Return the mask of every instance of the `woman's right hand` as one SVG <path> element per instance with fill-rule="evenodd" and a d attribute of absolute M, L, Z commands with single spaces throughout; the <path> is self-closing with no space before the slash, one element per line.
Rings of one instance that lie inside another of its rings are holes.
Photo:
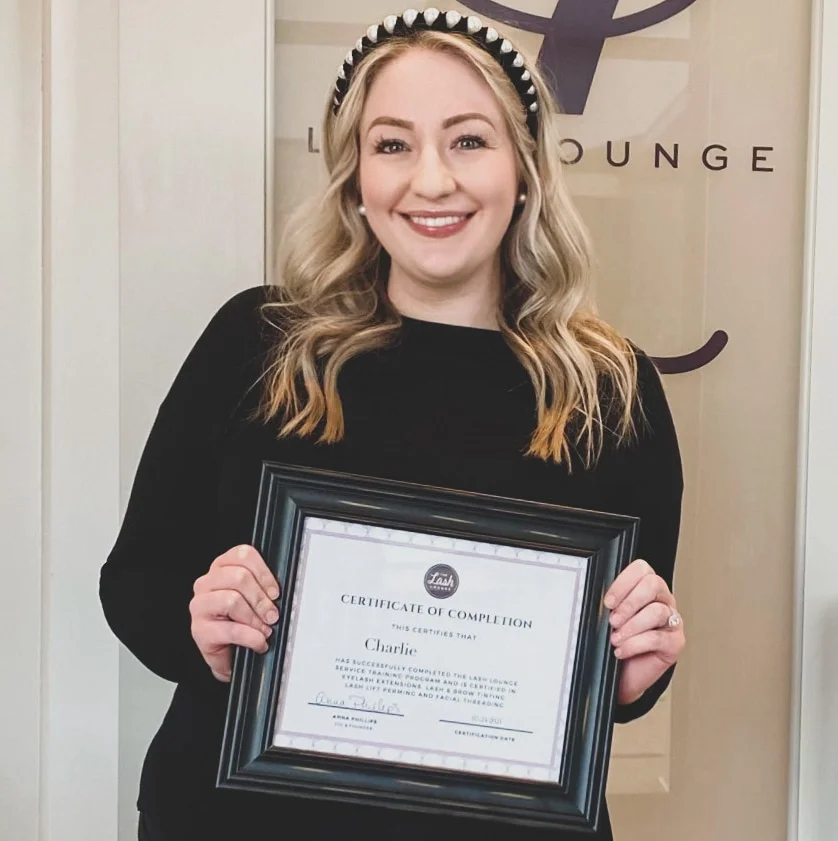
<path fill-rule="evenodd" d="M 194 598 L 190 601 L 191 627 L 192 636 L 216 679 L 229 683 L 232 672 L 232 645 L 248 647 L 258 653 L 265 653 L 268 649 L 267 641 L 278 618 L 278 611 L 274 603 L 279 595 L 279 585 L 258 552 L 251 546 L 238 546 L 217 557 L 206 574 L 194 581 Z"/>

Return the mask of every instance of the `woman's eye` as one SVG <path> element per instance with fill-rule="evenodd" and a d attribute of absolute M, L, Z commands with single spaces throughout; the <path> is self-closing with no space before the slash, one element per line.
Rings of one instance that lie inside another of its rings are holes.
<path fill-rule="evenodd" d="M 459 148 L 467 150 L 481 148 L 486 146 L 486 142 L 483 138 L 476 136 L 465 136 L 458 139 L 456 143 Z"/>
<path fill-rule="evenodd" d="M 376 148 L 376 153 L 387 154 L 393 154 L 402 151 L 406 148 L 404 142 L 397 140 L 382 140 L 377 143 Z"/>

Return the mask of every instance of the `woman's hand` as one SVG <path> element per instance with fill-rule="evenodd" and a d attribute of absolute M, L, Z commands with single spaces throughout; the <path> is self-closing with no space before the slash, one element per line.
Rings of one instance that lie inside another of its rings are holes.
<path fill-rule="evenodd" d="M 619 575 L 609 589 L 604 600 L 605 607 L 612 611 L 610 622 L 613 629 L 611 640 L 616 656 L 623 663 L 618 690 L 618 704 L 629 704 L 641 697 L 663 674 L 675 664 L 686 643 L 682 619 L 678 613 L 675 599 L 664 580 L 658 576 L 645 560 L 636 560 Z"/>
<path fill-rule="evenodd" d="M 252 546 L 240 546 L 233 548 L 214 560 L 208 572 L 194 582 L 194 596 L 190 603 L 191 627 L 192 636 L 216 679 L 228 683 L 232 678 L 232 645 L 244 646 L 262 654 L 268 650 L 267 640 L 278 617 L 278 611 L 273 602 L 279 595 L 279 586 L 259 553 Z"/>

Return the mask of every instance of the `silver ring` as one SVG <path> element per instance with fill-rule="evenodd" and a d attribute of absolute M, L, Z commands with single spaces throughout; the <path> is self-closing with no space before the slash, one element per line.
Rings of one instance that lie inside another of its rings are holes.
<path fill-rule="evenodd" d="M 683 620 L 679 613 L 675 609 L 670 608 L 670 615 L 667 620 L 667 627 L 670 629 L 674 629 L 678 627 L 682 624 Z"/>

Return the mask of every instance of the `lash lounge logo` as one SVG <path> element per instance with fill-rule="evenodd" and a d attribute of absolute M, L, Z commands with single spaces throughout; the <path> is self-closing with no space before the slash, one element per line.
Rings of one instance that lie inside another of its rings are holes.
<path fill-rule="evenodd" d="M 457 572 L 450 566 L 446 564 L 438 564 L 431 567 L 426 573 L 424 577 L 424 586 L 429 595 L 435 598 L 442 599 L 448 598 L 454 595 L 458 589 L 459 583 L 459 578 Z"/>

